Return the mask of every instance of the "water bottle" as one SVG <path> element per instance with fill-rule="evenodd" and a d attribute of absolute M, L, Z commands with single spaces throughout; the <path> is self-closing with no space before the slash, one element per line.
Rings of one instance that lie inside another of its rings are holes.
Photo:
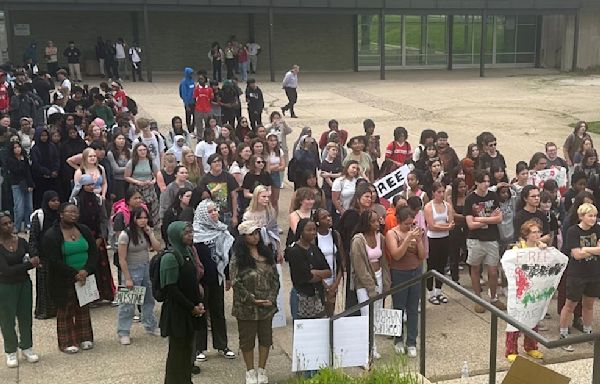
<path fill-rule="evenodd" d="M 30 257 L 29 253 L 25 253 L 25 255 L 23 257 L 22 262 L 25 263 L 29 262 L 31 260 Z"/>
<path fill-rule="evenodd" d="M 461 378 L 468 378 L 469 376 L 469 369 L 467 361 L 464 361 L 463 366 L 461 370 Z"/>

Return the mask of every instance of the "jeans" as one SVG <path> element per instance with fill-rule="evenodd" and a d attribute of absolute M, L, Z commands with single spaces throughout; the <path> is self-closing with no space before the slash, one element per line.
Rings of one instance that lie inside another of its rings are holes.
<path fill-rule="evenodd" d="M 152 295 L 152 287 L 149 274 L 149 263 L 145 263 L 141 265 L 128 266 L 130 275 L 133 282 L 134 286 L 142 286 L 146 287 L 144 302 L 142 306 L 142 322 L 146 331 L 153 331 L 157 326 L 157 321 L 154 312 L 155 301 Z M 135 304 L 120 304 L 118 310 L 118 317 L 117 332 L 118 336 L 129 336 L 135 310 Z M 125 277 L 122 273 L 121 279 L 124 283 Z"/>
<path fill-rule="evenodd" d="M 248 61 L 244 62 L 239 62 L 240 74 L 240 81 L 244 82 L 247 81 L 247 78 L 249 63 Z"/>
<path fill-rule="evenodd" d="M 288 104 L 283 107 L 283 110 L 289 110 L 291 114 L 291 116 L 295 116 L 294 107 L 297 101 L 297 88 L 285 87 L 284 89 L 287 97 L 288 99 Z"/>
<path fill-rule="evenodd" d="M 418 309 L 421 287 L 421 283 L 418 283 L 393 295 L 392 294 L 393 306 L 394 309 L 401 310 L 405 312 L 407 316 L 406 329 L 407 327 L 406 338 L 406 346 L 416 346 L 416 341 L 418 334 Z M 421 266 L 412 270 L 401 270 L 391 269 L 392 286 L 398 285 L 422 274 Z M 395 343 L 401 342 L 401 339 L 396 339 Z"/>
<path fill-rule="evenodd" d="M 70 74 L 72 80 L 77 81 L 81 81 L 82 79 L 81 71 L 80 67 L 80 63 L 68 63 L 69 70 L 69 74 Z"/>
<path fill-rule="evenodd" d="M 213 80 L 215 80 L 221 82 L 222 80 L 222 61 L 220 60 L 214 60 L 212 61 L 213 73 Z"/>
<path fill-rule="evenodd" d="M 295 320 L 297 319 L 298 309 L 298 303 L 299 301 L 297 291 L 293 287 L 290 292 L 290 308 L 292 319 Z"/>
<path fill-rule="evenodd" d="M 123 76 L 127 79 L 129 79 L 127 66 L 128 68 L 128 63 L 126 58 L 117 58 L 118 73 Z"/>
<path fill-rule="evenodd" d="M 257 69 L 257 65 L 258 59 L 257 55 L 251 55 L 249 56 L 251 69 L 252 73 L 256 73 Z"/>
<path fill-rule="evenodd" d="M 33 210 L 32 192 L 24 192 L 19 185 L 11 185 L 14 207 L 14 231 L 21 231 L 21 224 L 23 224 L 26 229 L 30 228 L 30 216 Z"/>

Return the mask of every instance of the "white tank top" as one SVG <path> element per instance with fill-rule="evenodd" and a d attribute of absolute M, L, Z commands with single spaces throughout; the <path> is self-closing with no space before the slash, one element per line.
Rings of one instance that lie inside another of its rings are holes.
<path fill-rule="evenodd" d="M 433 220 L 435 224 L 448 224 L 448 207 L 447 202 L 444 201 L 444 210 L 441 212 L 436 212 L 435 203 L 432 202 L 432 210 Z M 443 231 L 434 231 L 428 229 L 427 234 L 428 238 L 443 238 L 449 236 L 449 230 Z"/>

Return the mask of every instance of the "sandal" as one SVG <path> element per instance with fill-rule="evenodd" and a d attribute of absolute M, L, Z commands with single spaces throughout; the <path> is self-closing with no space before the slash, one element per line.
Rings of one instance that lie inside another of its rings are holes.
<path fill-rule="evenodd" d="M 438 297 L 434 296 L 430 297 L 428 301 L 430 301 L 428 302 L 434 305 L 439 305 L 441 304 L 439 300 L 438 301 Z"/>
<path fill-rule="evenodd" d="M 445 304 L 449 302 L 448 298 L 446 297 L 442 294 L 441 294 L 437 296 L 438 301 L 441 303 Z"/>

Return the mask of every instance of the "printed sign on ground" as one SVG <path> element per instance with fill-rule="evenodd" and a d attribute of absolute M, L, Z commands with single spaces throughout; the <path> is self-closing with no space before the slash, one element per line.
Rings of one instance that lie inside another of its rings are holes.
<path fill-rule="evenodd" d="M 294 372 L 320 369 L 329 365 L 330 350 L 329 343 L 329 319 L 309 319 L 305 320 L 295 320 L 293 324 L 293 340 L 292 363 L 292 371 Z"/>
<path fill-rule="evenodd" d="M 374 333 L 380 335 L 395 336 L 399 337 L 402 336 L 403 320 L 403 313 L 401 310 L 387 309 L 383 308 L 375 310 L 375 317 L 374 324 L 375 328 Z"/>
<path fill-rule="evenodd" d="M 124 286 L 119 286 L 117 293 L 116 299 L 117 303 L 122 304 L 128 304 L 143 305 L 146 292 L 146 287 L 140 286 L 135 286 L 130 290 Z"/>
<path fill-rule="evenodd" d="M 508 314 L 533 329 L 540 320 L 544 318 L 550 302 L 568 262 L 568 257 L 554 248 L 541 249 L 537 248 L 508 249 L 502 257 L 501 263 L 506 275 L 508 282 L 507 304 Z M 507 332 L 518 331 L 514 327 L 507 325 Z"/>

